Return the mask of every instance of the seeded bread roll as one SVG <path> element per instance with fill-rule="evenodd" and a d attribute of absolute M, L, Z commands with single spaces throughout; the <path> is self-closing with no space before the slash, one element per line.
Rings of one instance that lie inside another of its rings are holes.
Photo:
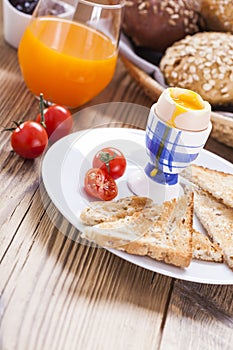
<path fill-rule="evenodd" d="M 198 31 L 199 7 L 199 1 L 197 0 L 126 0 L 122 29 L 132 40 L 136 46 L 148 48 L 160 52 L 164 52 L 165 49 L 176 41 L 182 39 L 185 35 L 194 33 Z"/>
<path fill-rule="evenodd" d="M 229 33 L 211 32 L 203 32 L 188 36 L 183 39 L 175 43 L 167 49 L 160 63 L 160 68 L 164 76 L 166 81 L 169 86 L 176 86 L 193 90 L 201 95 L 203 99 L 208 101 L 213 105 L 233 105 L 233 35 Z"/>
<path fill-rule="evenodd" d="M 199 3 L 201 3 L 201 11 L 200 9 L 203 19 L 204 25 L 206 30 L 215 31 L 229 32 L 233 33 L 233 4 L 232 0 L 203 0 Z"/>

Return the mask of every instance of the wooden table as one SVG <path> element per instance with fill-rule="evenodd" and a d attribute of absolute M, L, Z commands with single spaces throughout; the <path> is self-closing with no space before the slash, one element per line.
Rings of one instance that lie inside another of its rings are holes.
<path fill-rule="evenodd" d="M 40 158 L 34 161 L 22 159 L 11 150 L 10 137 L 7 133 L 1 131 L 0 138 L 0 257 L 0 348 L 4 350 L 47 350 L 124 349 L 131 350 L 161 349 L 165 350 L 174 349 L 222 349 L 233 349 L 233 287 L 193 283 L 175 279 L 145 270 L 121 259 L 103 249 L 94 249 L 77 243 L 62 233 L 66 231 L 74 235 L 76 231 L 59 213 L 47 197 L 46 205 L 41 197 Z M 3 39 L 1 22 L 0 55 L 0 110 L 1 128 L 22 117 L 34 118 L 38 111 L 38 103 L 25 86 L 19 69 L 16 50 L 7 45 Z M 85 107 L 107 102 L 129 102 L 150 108 L 152 102 L 128 75 L 121 61 L 119 60 L 116 73 L 108 88 Z M 116 121 L 121 127 L 131 123 L 145 129 L 146 118 L 123 115 L 115 120 L 113 115 L 106 120 L 81 118 L 75 122 L 74 131 L 84 129 L 102 123 L 110 125 Z M 222 145 L 210 138 L 206 148 L 232 162 L 233 158 L 232 149 Z M 59 229 L 55 226 L 49 213 L 60 220 Z"/>

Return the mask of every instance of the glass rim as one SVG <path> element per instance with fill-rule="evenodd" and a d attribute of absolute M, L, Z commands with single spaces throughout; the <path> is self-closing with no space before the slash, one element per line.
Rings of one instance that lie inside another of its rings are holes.
<path fill-rule="evenodd" d="M 119 0 L 119 3 L 115 4 L 104 4 L 103 2 L 103 4 L 96 2 L 94 1 L 96 0 L 90 1 L 92 0 L 80 0 L 77 2 L 82 3 L 83 3 L 87 5 L 92 6 L 100 7 L 106 9 L 119 9 L 123 8 L 125 4 L 125 0 Z"/>

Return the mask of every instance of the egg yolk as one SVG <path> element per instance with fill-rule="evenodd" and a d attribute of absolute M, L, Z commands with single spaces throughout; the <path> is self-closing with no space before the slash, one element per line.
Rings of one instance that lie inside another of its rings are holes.
<path fill-rule="evenodd" d="M 170 95 L 172 99 L 173 99 L 175 103 L 186 108 L 187 109 L 195 110 L 199 110 L 203 109 L 203 105 L 200 100 L 200 97 L 194 92 L 190 90 L 188 90 L 184 93 L 180 94 L 177 96 L 175 96 L 171 88 L 170 93 Z"/>
<path fill-rule="evenodd" d="M 175 127 L 175 121 L 176 117 L 183 113 L 187 112 L 189 110 L 200 110 L 204 109 L 204 107 L 200 100 L 200 97 L 194 92 L 190 90 L 185 91 L 185 93 L 182 93 L 177 96 L 177 95 L 173 93 L 172 89 L 170 89 L 170 95 L 173 100 L 175 103 L 175 109 L 171 118 L 168 122 L 168 124 Z"/>

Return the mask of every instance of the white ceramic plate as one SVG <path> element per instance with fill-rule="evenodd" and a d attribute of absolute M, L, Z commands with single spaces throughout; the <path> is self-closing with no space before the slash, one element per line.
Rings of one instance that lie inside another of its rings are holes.
<path fill-rule="evenodd" d="M 55 143 L 46 153 L 43 159 L 41 171 L 44 185 L 47 192 L 54 204 L 67 220 L 79 230 L 82 231 L 83 226 L 79 219 L 80 212 L 88 205 L 91 199 L 85 193 L 83 189 L 83 182 L 85 173 L 91 166 L 91 162 L 96 151 L 106 146 L 114 146 L 122 150 L 127 160 L 127 170 L 124 176 L 117 181 L 119 190 L 118 198 L 133 194 L 128 190 L 127 181 L 128 176 L 134 172 L 136 168 L 142 168 L 146 163 L 147 159 L 144 147 L 145 132 L 140 130 L 120 128 L 97 128 L 71 134 Z M 194 282 L 214 284 L 233 284 L 233 272 L 224 264 L 197 261 L 193 260 L 188 268 L 184 269 L 179 268 L 160 262 L 154 260 L 148 257 L 142 257 L 129 254 L 115 250 L 109 250 L 114 254 L 130 262 L 147 269 L 171 277 Z M 233 174 L 233 165 L 221 158 L 203 149 L 195 163 L 201 165 Z M 194 227 L 200 230 L 203 230 L 196 218 L 194 221 Z"/>

